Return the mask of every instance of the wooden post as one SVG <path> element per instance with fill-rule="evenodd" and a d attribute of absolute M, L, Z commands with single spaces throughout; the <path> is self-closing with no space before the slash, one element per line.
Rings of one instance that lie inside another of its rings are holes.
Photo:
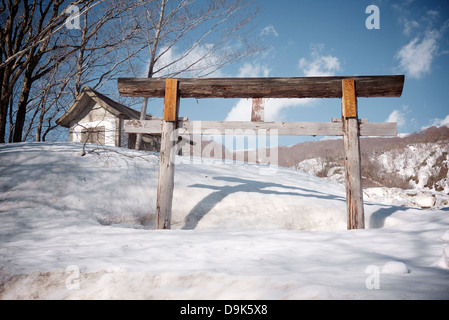
<path fill-rule="evenodd" d="M 361 171 L 361 163 L 359 133 L 359 127 L 357 109 L 357 100 L 355 90 L 355 83 L 354 79 L 342 79 L 342 111 L 343 133 L 345 160 L 346 192 L 347 214 L 347 229 L 364 229 L 364 218 L 363 195 Z"/>
<path fill-rule="evenodd" d="M 171 221 L 172 205 L 174 182 L 175 145 L 178 139 L 176 131 L 176 127 L 178 118 L 179 103 L 178 82 L 176 79 L 167 79 L 166 84 L 164 106 L 164 112 L 162 129 L 160 157 L 157 196 L 155 229 L 171 229 Z"/>
<path fill-rule="evenodd" d="M 251 121 L 254 122 L 264 122 L 264 99 L 262 98 L 253 98 L 252 101 L 252 108 Z"/>

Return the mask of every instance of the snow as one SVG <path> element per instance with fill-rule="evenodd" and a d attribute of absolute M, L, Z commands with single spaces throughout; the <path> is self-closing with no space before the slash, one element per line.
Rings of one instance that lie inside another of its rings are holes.
<path fill-rule="evenodd" d="M 61 142 L 8 144 L 0 146 L 0 299 L 335 299 L 449 299 L 449 205 L 446 194 L 426 190 L 404 191 L 379 188 L 365 190 L 365 208 L 366 230 L 346 230 L 346 206 L 344 185 L 291 169 L 205 159 L 177 158 L 173 207 L 172 230 L 153 230 L 158 166 L 158 155 L 116 148 L 94 150 L 95 146 L 89 146 L 90 152 L 81 157 L 82 144 Z"/>
<path fill-rule="evenodd" d="M 378 157 L 383 167 L 388 172 L 396 172 L 402 177 L 416 177 L 416 181 L 410 180 L 414 187 L 414 188 L 421 189 L 425 188 L 426 184 L 428 183 L 429 177 L 438 175 L 440 169 L 436 162 L 437 160 L 447 164 L 449 160 L 448 154 L 449 150 L 449 144 L 445 141 L 439 141 L 441 142 L 429 143 L 422 143 L 410 144 L 407 148 L 403 149 L 390 150 L 385 152 Z M 439 183 L 440 188 L 444 190 L 445 193 L 449 193 L 449 175 L 446 175 Z"/>
<path fill-rule="evenodd" d="M 381 169 L 377 174 L 383 174 L 387 175 L 392 173 L 396 174 L 405 181 L 408 181 L 410 188 L 422 191 L 423 190 L 435 189 L 443 191 L 443 194 L 449 194 L 449 174 L 446 169 L 449 163 L 449 144 L 445 141 L 439 141 L 432 143 L 417 143 L 411 144 L 404 148 L 393 149 L 380 152 L 372 152 L 369 156 L 370 161 L 378 165 Z M 305 159 L 291 167 L 313 175 L 321 176 L 325 175 L 328 180 L 344 183 L 345 179 L 343 164 L 331 161 L 325 157 Z"/>
<path fill-rule="evenodd" d="M 385 188 L 382 187 L 378 188 L 370 188 L 364 189 L 364 194 L 367 198 L 392 205 L 425 209 L 432 209 L 449 207 L 449 194 L 442 192 L 438 192 L 431 190 L 424 189 L 422 190 L 404 190 L 397 188 Z"/>
<path fill-rule="evenodd" d="M 449 241 L 449 231 L 447 231 L 441 236 L 441 240 L 444 241 Z"/>
<path fill-rule="evenodd" d="M 435 265 L 436 266 L 441 267 L 439 268 L 449 269 L 449 247 L 447 246 L 443 248 L 443 252 L 442 255 Z"/>
<path fill-rule="evenodd" d="M 409 272 L 409 271 L 405 263 L 398 261 L 389 261 L 382 267 L 381 272 L 383 274 L 405 274 Z"/>

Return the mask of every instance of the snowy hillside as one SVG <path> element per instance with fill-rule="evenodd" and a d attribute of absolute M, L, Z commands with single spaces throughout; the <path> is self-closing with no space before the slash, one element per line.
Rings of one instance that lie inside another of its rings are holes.
<path fill-rule="evenodd" d="M 81 157 L 82 145 L 66 143 L 25 143 L 0 145 L 0 299 L 449 299 L 449 196 L 442 192 L 431 192 L 432 201 L 417 192 L 414 198 L 431 204 L 428 209 L 411 208 L 410 195 L 401 190 L 382 188 L 368 189 L 365 194 L 365 215 L 367 229 L 347 231 L 344 185 L 291 169 L 240 163 L 225 163 L 221 160 L 178 157 L 176 166 L 172 230 L 153 231 L 158 163 L 158 155 L 121 149 L 94 150 Z"/>
<path fill-rule="evenodd" d="M 410 189 L 440 191 L 446 194 L 449 194 L 449 174 L 448 170 L 449 160 L 449 144 L 445 142 L 433 143 L 413 144 L 401 149 L 396 149 L 390 150 L 380 153 L 375 152 L 368 155 L 369 159 L 362 164 L 368 165 L 370 169 L 365 170 L 375 170 L 376 178 L 383 177 L 382 180 L 394 185 L 397 184 Z M 330 180 L 345 183 L 344 172 L 344 165 L 343 161 L 330 161 L 325 158 L 319 157 L 309 159 L 302 161 L 295 166 L 295 169 L 314 175 L 327 178 Z M 367 173 L 368 177 L 364 176 L 365 180 L 375 173 Z M 391 179 L 395 181 L 387 181 Z"/>
<path fill-rule="evenodd" d="M 415 137 L 370 139 L 362 139 L 361 144 L 366 146 L 362 152 L 362 175 L 364 179 L 364 186 L 383 186 L 407 189 L 440 191 L 449 194 L 449 138 L 444 136 L 442 140 L 440 136 L 432 137 L 429 130 L 415 134 Z M 343 156 L 327 149 L 322 156 L 311 157 L 300 161 L 289 167 L 317 176 L 344 183 L 344 163 Z M 448 127 L 433 129 L 441 131 L 446 135 Z"/>

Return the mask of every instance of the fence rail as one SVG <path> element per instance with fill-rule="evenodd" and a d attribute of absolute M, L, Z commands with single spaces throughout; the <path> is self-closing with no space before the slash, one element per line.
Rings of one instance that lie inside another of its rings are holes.
<path fill-rule="evenodd" d="M 242 135 L 259 134 L 259 132 L 264 132 L 268 133 L 275 130 L 278 135 L 319 136 L 343 136 L 343 126 L 342 122 L 259 122 L 237 121 L 185 121 L 179 120 L 176 127 L 179 129 L 178 135 L 197 135 L 201 134 L 212 135 L 223 135 L 227 134 L 238 135 Z M 397 135 L 397 123 L 393 122 L 376 123 L 360 122 L 359 126 L 360 130 L 360 136 L 393 136 Z M 162 120 L 126 120 L 124 123 L 124 131 L 128 133 L 136 133 L 159 134 L 161 133 Z"/>

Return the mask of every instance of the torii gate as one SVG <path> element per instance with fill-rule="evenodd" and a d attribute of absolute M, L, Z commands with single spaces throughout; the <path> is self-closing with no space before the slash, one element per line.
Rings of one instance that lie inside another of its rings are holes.
<path fill-rule="evenodd" d="M 223 133 L 227 129 L 241 128 L 257 130 L 277 129 L 279 135 L 302 135 L 343 136 L 344 143 L 347 215 L 347 229 L 364 229 L 364 215 L 360 147 L 360 136 L 397 136 L 397 123 L 370 123 L 366 121 L 359 121 L 358 114 L 357 97 L 398 97 L 402 95 L 405 77 L 401 75 L 385 76 L 325 77 L 267 78 L 181 78 L 177 79 L 129 78 L 118 78 L 118 88 L 120 95 L 134 97 L 165 97 L 163 120 L 130 120 L 125 122 L 125 133 L 161 133 L 161 143 L 156 212 L 156 229 L 170 229 L 174 181 L 174 151 L 177 140 L 177 127 L 184 128 L 191 134 L 201 134 L 211 128 L 219 130 Z M 329 122 L 263 122 L 263 98 L 342 98 L 342 120 Z M 194 121 L 178 121 L 178 115 L 180 98 L 253 98 L 252 122 L 238 121 L 221 122 L 209 121 L 198 122 Z"/>

